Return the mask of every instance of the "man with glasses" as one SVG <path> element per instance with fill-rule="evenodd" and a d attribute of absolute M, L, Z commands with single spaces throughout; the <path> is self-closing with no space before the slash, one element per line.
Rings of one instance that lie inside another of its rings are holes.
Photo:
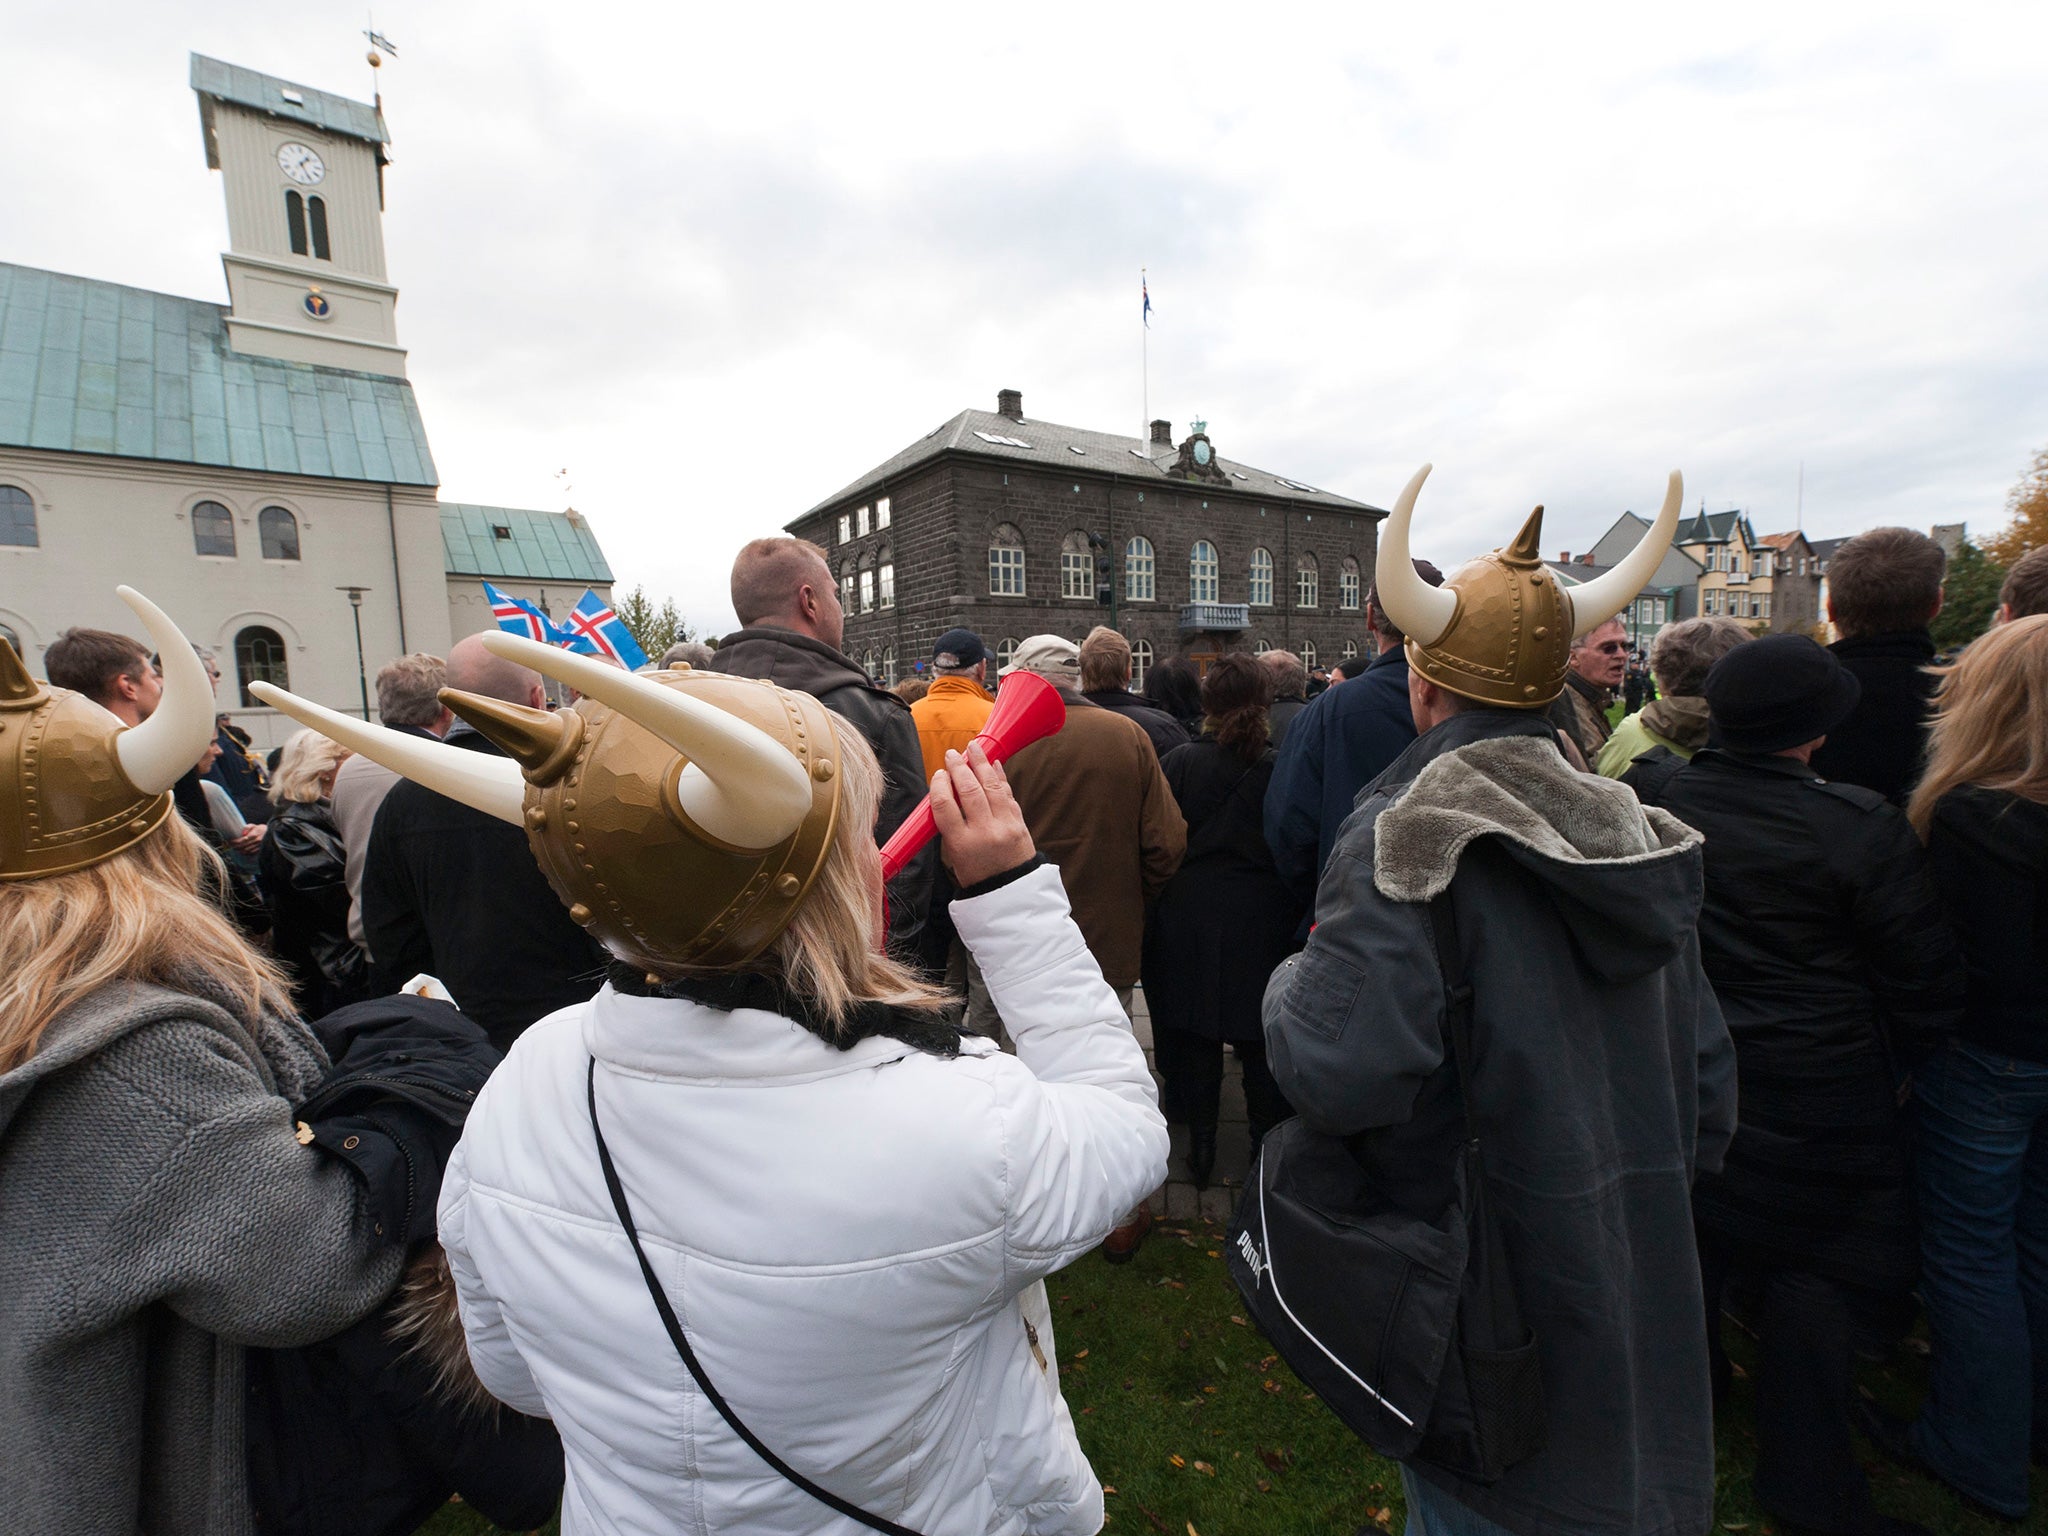
<path fill-rule="evenodd" d="M 1629 644 L 1623 623 L 1613 618 L 1572 643 L 1564 689 L 1550 709 L 1550 721 L 1576 746 L 1586 767 L 1594 764 L 1613 730 L 1607 714 L 1627 667 Z"/>

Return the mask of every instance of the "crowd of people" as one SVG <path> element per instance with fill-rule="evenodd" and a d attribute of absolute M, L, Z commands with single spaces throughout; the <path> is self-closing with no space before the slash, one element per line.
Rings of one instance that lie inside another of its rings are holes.
<path fill-rule="evenodd" d="M 1323 675 L 1285 651 L 1162 660 L 1135 691 L 1123 635 L 1030 636 L 1002 669 L 971 629 L 943 633 L 919 679 L 885 689 L 845 656 L 839 590 L 823 551 L 787 537 L 747 544 L 731 573 L 737 630 L 637 674 L 492 632 L 378 670 L 376 725 L 259 689 L 306 726 L 264 760 L 214 700 L 220 674 L 147 599 L 123 591 L 151 639 L 73 628 L 48 647 L 43 682 L 0 645 L 0 1312 L 0 1503 L 38 1531 L 403 1533 L 454 1493 L 508 1525 L 619 1529 L 1094 1531 L 1103 1499 L 1060 1397 L 1043 1278 L 1092 1249 L 1120 1264 L 1146 1241 L 1175 1123 L 1195 1185 L 1215 1180 L 1226 1047 L 1239 1066 L 1253 1147 L 1289 1118 L 1337 1140 L 1373 1197 L 1429 1220 L 1446 1208 L 1460 1138 L 1481 1133 L 1514 1286 L 1542 1364 L 1542 1448 L 1484 1480 L 1420 1454 L 1403 1464 L 1411 1532 L 1704 1533 L 1714 1512 L 1713 1416 L 1732 1388 L 1725 1328 L 1755 1335 L 1756 1501 L 1790 1531 L 1911 1536 L 1874 1504 L 1854 1437 L 2005 1521 L 2029 1514 L 2029 1466 L 2048 1459 L 2048 549 L 2013 567 L 1986 635 L 1937 657 L 1944 554 L 1914 531 L 1881 528 L 1844 543 L 1830 567 L 1831 646 L 1714 617 L 1675 621 L 1637 655 L 1618 621 L 1676 524 L 1678 484 L 1635 555 L 1568 591 L 1539 562 L 1540 509 L 1507 545 L 1447 576 L 1410 550 L 1419 474 L 1384 525 L 1360 660 Z M 1893 1349 L 1925 1316 L 1932 1388 L 1910 1421 L 1857 1395 L 1857 1359 Z M 1065 723 L 995 765 L 983 732 L 1014 676 L 1057 690 Z M 928 799 L 937 834 L 885 880 L 877 851 Z M 1462 1079 L 1443 1041 L 1449 996 L 1468 988 L 1474 1054 Z M 367 1492 L 344 1519 L 322 1498 L 341 1444 Z M 1142 985 L 1160 1088 L 1132 1033 Z M 349 1402 L 332 1427 L 304 1402 Z"/>

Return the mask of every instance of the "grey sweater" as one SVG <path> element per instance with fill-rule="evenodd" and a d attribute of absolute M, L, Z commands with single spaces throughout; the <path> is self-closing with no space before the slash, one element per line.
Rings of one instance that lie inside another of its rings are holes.
<path fill-rule="evenodd" d="M 32 1059 L 0 1077 L 0 1444 L 0 1505 L 12 1530 L 79 1536 L 246 1536 L 252 1529 L 243 1456 L 243 1347 L 306 1344 L 340 1330 L 374 1308 L 396 1282 L 403 1254 L 374 1235 L 352 1174 L 296 1140 L 290 1105 L 318 1081 L 327 1064 L 319 1044 L 297 1019 L 266 1017 L 252 1030 L 224 1002 L 148 986 L 120 985 L 99 991 L 52 1022 Z"/>

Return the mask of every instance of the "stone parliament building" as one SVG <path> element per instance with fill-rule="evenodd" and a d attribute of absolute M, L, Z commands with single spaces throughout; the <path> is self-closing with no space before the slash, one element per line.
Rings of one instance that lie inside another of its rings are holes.
<path fill-rule="evenodd" d="M 1200 420 L 1176 446 L 1168 421 L 1153 421 L 1149 441 L 1029 419 L 1019 391 L 1002 390 L 994 412 L 964 410 L 785 526 L 826 549 L 841 582 L 846 652 L 886 685 L 926 667 L 937 636 L 959 624 L 980 632 L 1001 663 L 1028 634 L 1055 633 L 1078 640 L 1097 624 L 1110 624 L 1131 640 L 1135 687 L 1151 664 L 1178 654 L 1201 664 L 1227 650 L 1289 649 L 1311 665 L 1328 665 L 1370 649 L 1363 614 L 1384 510 L 1219 456 Z"/>

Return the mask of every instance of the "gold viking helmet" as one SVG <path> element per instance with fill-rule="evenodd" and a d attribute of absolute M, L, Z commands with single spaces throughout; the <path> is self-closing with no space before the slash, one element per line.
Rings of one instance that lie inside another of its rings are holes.
<path fill-rule="evenodd" d="M 28 880 L 69 873 L 112 858 L 154 832 L 172 813 L 171 786 L 195 767 L 215 732 L 213 690 L 205 668 L 182 633 L 158 607 L 128 586 L 116 590 L 147 628 L 161 658 L 164 694 L 150 718 L 130 728 L 85 695 L 35 681 L 11 646 L 0 641 L 0 881 Z"/>
<path fill-rule="evenodd" d="M 584 695 L 570 710 L 536 710 L 448 688 L 442 703 L 509 754 L 511 761 L 381 729 L 258 682 L 251 691 L 285 713 L 410 779 L 525 830 L 534 856 L 570 915 L 622 960 L 648 970 L 736 968 L 765 950 L 788 927 L 829 853 L 839 812 L 842 777 L 831 714 L 811 696 L 758 680 L 679 669 L 639 675 L 510 634 L 487 631 L 481 642 L 496 654 L 565 683 Z"/>
<path fill-rule="evenodd" d="M 1563 688 L 1572 640 L 1600 626 L 1634 600 L 1667 552 L 1678 522 L 1682 493 L 1682 475 L 1672 470 L 1664 502 L 1651 528 L 1613 570 L 1567 589 L 1543 566 L 1538 551 L 1544 507 L 1537 505 L 1511 544 L 1467 562 L 1435 589 L 1415 574 L 1410 555 L 1410 527 L 1415 501 L 1432 467 L 1426 463 L 1407 484 L 1381 529 L 1375 569 L 1375 594 L 1387 616 L 1406 636 L 1406 657 L 1421 677 L 1456 694 L 1489 705 L 1533 710 L 1551 703 Z"/>

